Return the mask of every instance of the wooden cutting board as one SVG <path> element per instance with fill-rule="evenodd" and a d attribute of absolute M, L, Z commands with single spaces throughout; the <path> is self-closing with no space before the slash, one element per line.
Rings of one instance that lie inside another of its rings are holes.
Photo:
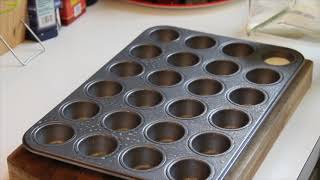
<path fill-rule="evenodd" d="M 282 130 L 294 112 L 311 85 L 312 79 L 313 64 L 311 60 L 306 62 L 292 83 L 274 108 L 270 115 L 262 125 L 244 152 L 240 156 L 237 162 L 228 175 L 226 179 L 237 180 L 245 180 L 252 179 L 258 169 Z M 36 155 L 29 152 L 22 146 L 19 146 L 8 158 L 8 164 L 10 180 L 60 180 L 64 179 L 81 180 L 107 180 L 120 179 L 114 177 L 79 167 Z"/>
<path fill-rule="evenodd" d="M 24 26 L 20 21 L 21 19 L 25 19 L 27 15 L 27 0 L 19 0 L 17 6 L 13 9 L 9 11 L 0 13 L 0 34 L 13 49 L 15 47 L 19 44 L 25 39 L 25 34 L 26 30 Z M 2 41 L 0 39 L 0 55 L 1 55 L 8 51 L 8 48 L 4 45 Z M 0 7 L 4 8 L 4 1 L 0 0 L 0 4 L 1 2 L 2 4 Z"/>

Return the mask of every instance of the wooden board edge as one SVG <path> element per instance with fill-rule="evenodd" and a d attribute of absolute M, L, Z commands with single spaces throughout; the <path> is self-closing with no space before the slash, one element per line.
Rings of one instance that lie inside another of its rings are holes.
<path fill-rule="evenodd" d="M 292 115 L 302 100 L 307 91 L 310 89 L 312 81 L 313 66 L 313 62 L 307 59 L 306 62 L 293 81 L 293 82 L 280 100 L 274 108 L 274 110 L 267 119 L 261 126 L 259 130 L 259 134 L 255 135 L 249 145 L 247 146 L 245 151 L 241 154 L 236 163 L 227 175 L 226 179 L 231 180 L 245 180 L 252 179 L 270 150 L 272 146 L 280 134 L 282 130 Z M 293 97 L 292 94 L 296 94 Z"/>
<path fill-rule="evenodd" d="M 21 144 L 12 154 L 8 156 L 7 161 L 8 165 L 9 179 L 12 180 L 59 180 L 63 179 L 84 180 L 118 180 L 118 178 L 87 169 L 65 163 L 52 159 L 40 156 L 27 151 Z M 29 165 L 28 163 L 32 163 L 34 165 Z"/>

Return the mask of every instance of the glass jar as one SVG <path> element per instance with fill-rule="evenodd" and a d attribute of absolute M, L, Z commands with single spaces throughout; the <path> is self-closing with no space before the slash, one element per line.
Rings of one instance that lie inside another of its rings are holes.
<path fill-rule="evenodd" d="M 302 38 L 306 36 L 309 37 L 320 39 L 320 0 L 249 0 L 249 18 L 247 27 L 247 31 L 249 35 L 254 32 L 260 32 L 294 38 Z"/>

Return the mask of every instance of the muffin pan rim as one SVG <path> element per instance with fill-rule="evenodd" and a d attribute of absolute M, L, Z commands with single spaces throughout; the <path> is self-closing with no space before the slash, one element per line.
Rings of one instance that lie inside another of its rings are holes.
<path fill-rule="evenodd" d="M 188 79 L 190 80 L 185 81 L 185 86 L 184 84 L 185 89 L 187 92 L 188 93 L 192 96 L 196 97 L 197 98 L 201 98 L 210 97 L 210 98 L 221 95 L 226 91 L 226 87 L 223 81 L 220 80 L 216 78 L 207 76 L 199 76 L 197 77 Z M 217 82 L 220 83 L 221 87 L 220 91 L 216 93 L 209 95 L 199 95 L 194 93 L 189 90 L 189 85 L 194 82 L 198 80 L 212 80 Z"/>
<path fill-rule="evenodd" d="M 190 50 L 203 51 L 207 51 L 212 50 L 216 48 L 218 48 L 220 43 L 219 42 L 216 38 L 215 39 L 213 34 L 199 33 L 194 33 L 194 34 L 186 36 L 184 40 L 183 41 L 184 46 Z M 193 38 L 197 38 L 195 37 L 203 37 L 210 38 L 212 41 L 213 39 L 214 45 L 208 48 L 196 48 L 198 49 L 190 47 L 187 45 L 187 41 Z"/>
<path fill-rule="evenodd" d="M 83 89 L 85 94 L 88 96 L 92 98 L 103 99 L 108 99 L 116 97 L 114 96 L 119 96 L 124 92 L 125 92 L 126 87 L 124 83 L 122 82 L 120 82 L 116 80 L 108 80 L 111 78 L 107 78 L 105 79 L 102 78 L 100 79 L 93 80 L 87 83 Z M 93 95 L 89 93 L 89 88 L 95 84 L 102 82 L 113 82 L 118 83 L 121 87 L 121 92 L 120 90 L 117 94 L 110 96 L 102 96 L 104 97 L 93 96 Z"/>
<path fill-rule="evenodd" d="M 199 161 L 206 164 L 210 169 L 210 175 L 205 179 L 212 179 L 215 174 L 215 170 L 214 166 L 213 166 L 207 161 L 203 159 L 200 159 L 195 156 L 191 156 L 193 155 L 189 156 L 186 156 L 180 157 L 168 163 L 168 165 L 166 169 L 166 175 L 169 180 L 175 180 L 170 174 L 170 172 L 169 172 L 173 165 L 174 165 L 179 162 L 186 160 L 192 160 Z"/>
<path fill-rule="evenodd" d="M 110 133 L 105 133 L 99 132 L 97 133 L 92 133 L 81 136 L 73 143 L 73 147 L 75 152 L 81 156 L 86 159 L 102 159 L 110 157 L 118 153 L 119 150 L 120 152 L 121 146 L 120 141 L 118 137 L 115 136 Z M 115 140 L 116 140 L 116 148 L 110 153 L 102 157 L 98 157 L 87 155 L 83 155 L 85 154 L 81 153 L 79 148 L 80 144 L 81 143 L 88 138 L 93 137 L 95 136 L 109 136 Z"/>
<path fill-rule="evenodd" d="M 208 107 L 206 103 L 205 103 L 200 99 L 195 98 L 197 97 L 189 97 L 185 96 L 187 97 L 178 97 L 168 101 L 165 106 L 165 110 L 167 114 L 171 116 L 173 118 L 181 120 L 194 120 L 205 115 L 207 112 L 207 107 Z M 197 101 L 199 103 L 203 105 L 204 109 L 202 113 L 198 115 L 188 118 L 185 118 L 176 116 L 169 111 L 170 106 L 179 101 L 183 101 L 186 100 Z"/>
<path fill-rule="evenodd" d="M 30 133 L 34 142 L 41 146 L 53 146 L 57 147 L 63 145 L 68 144 L 74 141 L 78 135 L 78 134 L 75 128 L 71 125 L 69 123 L 57 121 L 50 121 L 52 122 L 44 123 L 41 125 L 36 126 Z M 64 142 L 65 143 L 59 144 L 48 144 L 40 143 L 37 139 L 37 133 L 42 129 L 46 127 L 50 126 L 53 125 L 61 125 L 72 129 L 73 131 L 73 136 Z"/>
<path fill-rule="evenodd" d="M 218 131 L 207 130 L 207 131 L 198 132 L 198 133 L 192 135 L 188 140 L 188 147 L 196 154 L 201 155 L 199 156 L 212 157 L 216 157 L 225 155 L 229 153 L 233 150 L 234 146 L 234 140 L 228 135 L 225 132 L 221 131 L 222 132 Z M 212 155 L 207 154 L 198 152 L 193 146 L 192 143 L 195 139 L 196 138 L 201 135 L 205 135 L 203 134 L 216 134 L 224 136 L 228 139 L 230 143 L 230 147 L 225 151 L 224 152 Z"/>
<path fill-rule="evenodd" d="M 184 75 L 184 74 L 178 71 L 176 71 L 172 68 L 161 68 L 163 69 L 153 70 L 148 73 L 147 74 L 145 78 L 146 83 L 147 83 L 154 88 L 169 88 L 179 86 L 184 83 L 185 80 Z M 163 71 L 171 71 L 177 73 L 180 77 L 181 79 L 176 83 L 172 85 L 158 85 L 154 84 L 149 80 L 150 76 L 158 72 L 162 72 Z"/>
<path fill-rule="evenodd" d="M 248 69 L 244 71 L 243 76 L 244 79 L 248 82 L 254 85 L 261 86 L 271 86 L 281 83 L 281 81 L 282 81 L 284 77 L 283 78 L 283 73 L 279 72 L 279 71 L 272 68 L 260 67 L 257 67 L 253 68 L 248 68 Z M 263 83 L 261 84 L 250 81 L 247 77 L 247 74 L 252 71 L 255 70 L 261 70 L 259 69 L 264 70 L 270 70 L 274 71 L 279 75 L 279 79 L 277 81 L 270 83 Z"/>
<path fill-rule="evenodd" d="M 165 60 L 168 65 L 170 66 L 168 67 L 175 68 L 190 68 L 195 67 L 201 65 L 202 61 L 202 57 L 198 54 L 195 53 L 191 51 L 176 51 L 171 53 L 170 53 L 167 55 L 166 56 Z M 193 55 L 195 55 L 197 58 L 197 63 L 194 64 L 190 66 L 176 66 L 170 63 L 169 62 L 169 58 L 174 55 L 179 54 L 181 53 L 187 53 Z"/>
<path fill-rule="evenodd" d="M 158 169 L 166 163 L 167 159 L 165 154 L 163 150 L 154 144 L 150 144 L 152 143 L 148 144 L 143 144 L 130 146 L 125 148 L 119 153 L 118 158 L 119 163 L 120 161 L 121 166 L 131 171 L 136 172 L 145 172 L 152 171 L 156 169 Z M 157 151 L 161 153 L 162 157 L 162 159 L 160 163 L 154 167 L 146 170 L 139 170 L 132 168 L 128 167 L 123 161 L 124 156 L 131 150 L 133 150 L 137 148 L 149 148 Z"/>
<path fill-rule="evenodd" d="M 129 133 L 131 131 L 135 131 L 137 129 L 141 128 L 145 123 L 143 115 L 139 112 L 132 109 L 132 110 L 128 108 L 124 108 L 120 109 L 107 112 L 109 113 L 104 113 L 102 116 L 100 123 L 101 126 L 106 129 L 109 130 L 114 133 L 118 132 L 124 133 L 128 132 Z M 124 131 L 115 130 L 110 128 L 106 126 L 107 117 L 114 114 L 114 113 L 118 113 L 120 112 L 124 112 L 133 113 L 139 116 L 140 118 L 140 123 L 135 127 L 131 129 Z"/>
<path fill-rule="evenodd" d="M 209 75 L 215 77 L 230 77 L 237 76 L 243 69 L 240 63 L 239 63 L 232 59 L 215 59 L 211 60 L 207 62 L 203 63 L 202 67 L 205 72 Z M 214 62 L 218 62 L 220 61 L 224 61 L 231 62 L 237 65 L 238 66 L 238 70 L 235 72 L 231 74 L 224 75 L 220 75 L 214 74 L 208 71 L 207 68 L 208 65 Z"/>
<path fill-rule="evenodd" d="M 176 31 L 178 33 L 178 37 L 176 39 L 172 40 L 169 42 L 165 42 L 157 41 L 153 39 L 152 39 L 151 35 L 157 31 L 162 30 L 169 30 L 167 29 L 173 30 L 173 29 L 168 28 L 164 27 L 162 28 L 156 28 L 152 30 L 152 28 L 150 31 L 148 35 L 151 41 L 152 40 L 156 42 L 156 43 L 169 44 L 167 43 L 178 42 L 181 38 L 181 32 L 178 31 L 180 30 L 174 29 L 174 31 Z"/>
<path fill-rule="evenodd" d="M 89 121 L 94 119 L 100 115 L 101 113 L 102 105 L 94 99 L 75 98 L 72 100 L 68 100 L 62 104 L 59 108 L 59 115 L 64 119 L 66 119 L 72 121 Z M 93 116 L 88 118 L 82 119 L 84 120 L 79 119 L 75 119 L 67 117 L 64 113 L 65 109 L 69 106 L 75 103 L 80 103 L 78 102 L 93 103 L 98 106 L 98 112 Z"/>
<path fill-rule="evenodd" d="M 169 120 L 160 120 L 151 122 L 145 125 L 145 126 L 142 131 L 146 139 L 152 143 L 160 145 L 173 145 L 177 143 L 179 143 L 183 141 L 183 139 L 187 138 L 189 135 L 188 130 L 185 126 L 185 125 L 180 122 L 168 119 Z M 180 125 L 184 130 L 184 132 L 183 136 L 179 138 L 179 139 L 172 142 L 159 142 L 152 139 L 147 135 L 148 131 L 153 126 L 159 123 L 171 123 Z"/>
<path fill-rule="evenodd" d="M 132 60 L 122 60 L 119 62 L 120 61 L 116 62 L 113 62 L 107 65 L 109 67 L 105 68 L 107 72 L 109 72 L 115 76 L 123 79 L 128 79 L 130 78 L 142 76 L 145 72 L 145 68 L 143 64 L 139 62 Z M 111 69 L 120 64 L 124 64 L 122 63 L 134 63 L 140 65 L 140 66 L 142 69 L 142 71 L 138 74 L 130 76 L 120 76 L 117 74 L 111 71 Z"/>
<path fill-rule="evenodd" d="M 218 108 L 210 112 L 207 119 L 208 119 L 209 124 L 215 127 L 224 131 L 240 131 L 246 128 L 251 125 L 251 124 L 253 120 L 253 119 L 249 112 L 243 109 L 242 110 L 240 106 L 236 107 L 224 107 Z M 221 111 L 225 111 L 223 110 L 234 110 L 239 111 L 245 113 L 248 117 L 249 119 L 247 124 L 246 125 L 239 128 L 232 129 L 228 128 L 223 128 L 215 124 L 212 119 L 212 116 L 217 113 Z"/>

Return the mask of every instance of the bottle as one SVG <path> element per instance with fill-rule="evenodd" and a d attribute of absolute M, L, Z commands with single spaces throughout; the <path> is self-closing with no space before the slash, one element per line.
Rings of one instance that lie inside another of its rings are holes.
<path fill-rule="evenodd" d="M 89 6 L 93 5 L 99 0 L 86 0 L 86 5 Z"/>
<path fill-rule="evenodd" d="M 62 25 L 68 25 L 75 21 L 76 19 L 86 12 L 86 1 L 84 0 L 62 0 L 62 6 L 60 9 L 60 15 L 62 23 Z"/>
<path fill-rule="evenodd" d="M 57 20 L 55 12 L 55 4 L 54 0 L 29 0 L 28 3 L 28 8 L 29 26 L 42 42 L 43 41 L 56 37 L 58 35 Z M 32 34 L 28 31 L 26 35 L 26 38 L 30 40 L 36 41 L 36 40 Z"/>
<path fill-rule="evenodd" d="M 61 23 L 60 12 L 61 4 L 61 0 L 54 0 L 55 4 L 55 14 L 57 22 L 58 30 L 61 28 Z"/>

